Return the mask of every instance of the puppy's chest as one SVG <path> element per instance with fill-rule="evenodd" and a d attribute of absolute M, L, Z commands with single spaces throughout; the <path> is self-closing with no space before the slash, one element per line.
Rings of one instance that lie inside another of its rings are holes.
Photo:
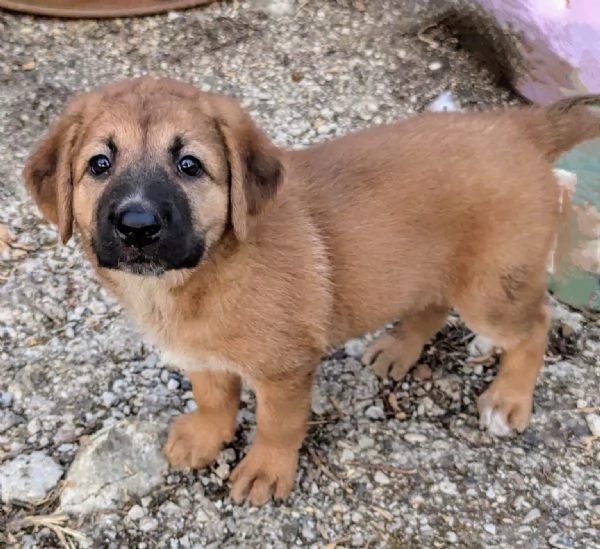
<path fill-rule="evenodd" d="M 238 370 L 222 356 L 215 348 L 215 343 L 220 339 L 212 324 L 200 318 L 187 319 L 181 303 L 167 292 L 159 291 L 149 285 L 140 284 L 122 296 L 126 308 L 151 342 L 161 351 L 164 361 L 168 364 L 185 371 L 204 370 Z"/>

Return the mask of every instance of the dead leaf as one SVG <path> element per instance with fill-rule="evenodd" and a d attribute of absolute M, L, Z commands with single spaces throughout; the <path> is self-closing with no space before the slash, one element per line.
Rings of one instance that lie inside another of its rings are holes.
<path fill-rule="evenodd" d="M 10 247 L 10 243 L 12 242 L 14 238 L 7 225 L 0 224 L 0 252 L 4 251 Z"/>

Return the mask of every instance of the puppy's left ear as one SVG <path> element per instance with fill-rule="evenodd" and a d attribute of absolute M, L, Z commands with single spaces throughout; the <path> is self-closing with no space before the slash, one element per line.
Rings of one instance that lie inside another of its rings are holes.
<path fill-rule="evenodd" d="M 231 220 L 236 237 L 241 241 L 246 238 L 252 222 L 263 210 L 268 202 L 275 196 L 284 176 L 284 170 L 281 160 L 281 152 L 254 123 L 251 119 L 233 99 L 222 97 L 214 97 L 217 105 L 216 123 L 224 141 L 230 169 L 231 184 L 230 195 Z"/>
<path fill-rule="evenodd" d="M 83 98 L 79 98 L 71 103 L 60 118 L 50 129 L 48 133 L 31 154 L 27 160 L 23 172 L 26 187 L 43 215 L 48 221 L 58 226 L 62 242 L 65 243 L 72 237 L 73 213 L 72 197 L 73 191 L 71 168 L 71 160 L 75 143 L 80 130 Z"/>

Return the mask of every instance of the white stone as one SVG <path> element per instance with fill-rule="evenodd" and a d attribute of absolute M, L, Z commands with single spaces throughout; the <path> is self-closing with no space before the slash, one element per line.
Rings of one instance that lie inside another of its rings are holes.
<path fill-rule="evenodd" d="M 427 437 L 423 435 L 415 433 L 407 433 L 404 435 L 404 439 L 408 442 L 414 444 L 419 444 L 423 443 L 427 441 Z"/>
<path fill-rule="evenodd" d="M 3 464 L 0 468 L 0 491 L 2 501 L 6 503 L 16 500 L 32 503 L 38 502 L 44 498 L 50 490 L 56 486 L 63 473 L 62 468 L 51 458 L 42 452 L 34 452 L 30 454 L 18 456 L 13 460 Z"/>
<path fill-rule="evenodd" d="M 155 423 L 125 420 L 96 432 L 80 450 L 68 472 L 67 481 L 60 497 L 60 511 L 84 514 L 102 510 L 117 509 L 129 498 L 144 496 L 160 485 L 168 466 L 161 450 L 160 437 L 161 426 Z"/>
<path fill-rule="evenodd" d="M 381 471 L 377 471 L 374 476 L 374 481 L 381 485 L 387 485 L 391 482 L 390 481 L 389 477 L 382 472 Z"/>
<path fill-rule="evenodd" d="M 592 435 L 596 437 L 600 437 L 600 415 L 596 414 L 587 414 L 586 417 L 586 421 Z"/>
<path fill-rule="evenodd" d="M 132 520 L 136 521 L 141 519 L 141 518 L 145 516 L 145 510 L 140 506 L 136 504 L 136 505 L 132 506 L 128 513 L 128 517 Z"/>

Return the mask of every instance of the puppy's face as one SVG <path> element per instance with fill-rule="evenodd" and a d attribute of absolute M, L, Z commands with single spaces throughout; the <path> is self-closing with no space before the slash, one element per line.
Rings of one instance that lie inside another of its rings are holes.
<path fill-rule="evenodd" d="M 84 244 L 102 268 L 117 269 L 143 275 L 160 275 L 170 270 L 195 268 L 230 230 L 240 242 L 245 239 L 254 219 L 277 190 L 283 172 L 276 150 L 234 101 L 224 97 L 203 93 L 188 85 L 170 80 L 137 79 L 122 82 L 76 98 L 28 160 L 24 172 L 27 186 L 46 217 L 59 226 L 63 240 L 69 239 L 73 222 L 79 228 Z"/>

